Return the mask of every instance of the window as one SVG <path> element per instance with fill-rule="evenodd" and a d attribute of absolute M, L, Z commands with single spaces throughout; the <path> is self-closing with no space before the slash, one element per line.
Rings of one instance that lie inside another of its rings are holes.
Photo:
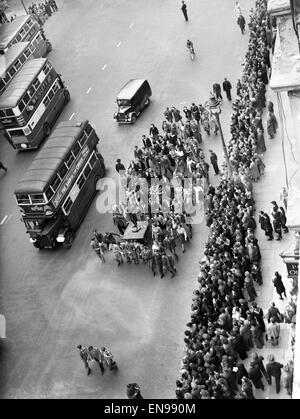
<path fill-rule="evenodd" d="M 87 179 L 91 171 L 91 169 L 89 165 L 89 163 L 84 170 L 84 174 Z"/>
<path fill-rule="evenodd" d="M 5 118 L 6 116 L 5 112 L 1 110 L 0 111 L 0 118 Z"/>
<path fill-rule="evenodd" d="M 29 102 L 30 98 L 28 94 L 29 93 L 26 93 L 23 98 L 23 101 L 25 105 Z"/>
<path fill-rule="evenodd" d="M 51 188 L 52 187 L 55 192 L 56 190 L 59 186 L 61 181 L 58 175 L 57 174 L 51 184 Z"/>
<path fill-rule="evenodd" d="M 13 77 L 16 72 L 16 70 L 12 67 L 9 71 L 10 76 Z"/>
<path fill-rule="evenodd" d="M 20 34 L 23 38 L 25 34 L 25 29 L 23 28 L 20 32 Z"/>
<path fill-rule="evenodd" d="M 93 153 L 92 155 L 89 162 L 90 162 L 91 167 L 93 167 L 97 159 L 95 155 Z"/>
<path fill-rule="evenodd" d="M 78 180 L 77 183 L 77 184 L 79 188 L 80 189 L 81 189 L 85 182 L 85 178 L 84 175 L 81 175 Z"/>
<path fill-rule="evenodd" d="M 46 107 L 47 107 L 50 102 L 50 99 L 47 97 L 46 97 L 43 102 Z"/>
<path fill-rule="evenodd" d="M 64 209 L 62 210 L 66 213 L 64 214 L 68 214 L 73 203 L 72 199 L 69 197 L 65 202 L 62 208 Z"/>
<path fill-rule="evenodd" d="M 30 49 L 26 49 L 24 53 L 24 55 L 28 58 L 31 54 L 31 53 Z"/>
<path fill-rule="evenodd" d="M 59 171 L 59 174 L 62 180 L 64 178 L 68 170 L 66 166 L 65 165 L 64 163 L 63 165 Z"/>
<path fill-rule="evenodd" d="M 30 97 L 32 97 L 35 91 L 34 87 L 32 85 L 29 90 L 27 92 Z"/>
<path fill-rule="evenodd" d="M 0 90 L 4 89 L 5 85 L 4 81 L 2 80 L 4 79 L 0 79 Z"/>
<path fill-rule="evenodd" d="M 23 111 L 25 107 L 25 105 L 23 101 L 20 101 L 19 105 L 18 105 L 20 112 L 24 112 Z"/>
<path fill-rule="evenodd" d="M 45 203 L 44 196 L 43 194 L 35 194 L 30 196 L 31 198 L 32 205 L 33 204 Z"/>
<path fill-rule="evenodd" d="M 79 139 L 79 143 L 82 147 L 84 145 L 87 139 L 85 132 L 83 132 Z"/>
<path fill-rule="evenodd" d="M 19 69 L 21 66 L 21 62 L 19 60 L 15 63 L 14 67 L 16 70 L 20 70 Z"/>
<path fill-rule="evenodd" d="M 29 25 L 27 24 L 25 24 L 24 29 L 27 33 L 29 29 Z"/>
<path fill-rule="evenodd" d="M 30 204 L 30 199 L 28 194 L 17 194 L 16 196 L 18 204 Z"/>
<path fill-rule="evenodd" d="M 33 36 L 35 32 L 35 30 L 33 27 L 30 31 L 30 35 Z"/>
<path fill-rule="evenodd" d="M 6 84 L 10 81 L 11 77 L 8 72 L 7 74 L 6 74 L 4 79 Z"/>
<path fill-rule="evenodd" d="M 46 191 L 46 196 L 48 200 L 50 200 L 54 194 L 53 190 L 52 190 L 50 186 Z"/>
<path fill-rule="evenodd" d="M 70 168 L 75 159 L 74 155 L 71 153 L 70 153 L 67 158 L 66 163 L 67 167 Z"/>
<path fill-rule="evenodd" d="M 80 151 L 81 148 L 80 147 L 78 143 L 76 142 L 75 146 L 74 146 L 73 150 L 72 150 L 75 156 L 76 157 Z"/>
<path fill-rule="evenodd" d="M 16 38 L 17 42 L 20 42 L 22 38 L 20 34 L 18 34 Z"/>
<path fill-rule="evenodd" d="M 7 109 L 6 111 L 6 115 L 9 116 L 7 117 L 14 116 L 14 114 L 12 110 L 13 109 Z"/>
<path fill-rule="evenodd" d="M 55 93 L 59 88 L 59 86 L 57 82 L 56 82 L 53 87 L 53 92 Z"/>
<path fill-rule="evenodd" d="M 20 57 L 20 61 L 23 65 L 25 63 L 27 55 L 26 54 L 26 50 L 24 54 L 25 55 L 23 55 Z"/>
<path fill-rule="evenodd" d="M 36 79 L 33 84 L 34 88 L 37 89 L 38 89 L 38 88 L 40 84 L 39 80 L 37 79 Z"/>
<path fill-rule="evenodd" d="M 48 96 L 50 100 L 53 98 L 54 94 L 52 90 L 50 90 Z"/>
<path fill-rule="evenodd" d="M 22 129 L 15 129 L 17 130 L 12 130 L 10 131 L 10 135 L 13 137 L 17 137 L 24 136 L 24 133 Z"/>

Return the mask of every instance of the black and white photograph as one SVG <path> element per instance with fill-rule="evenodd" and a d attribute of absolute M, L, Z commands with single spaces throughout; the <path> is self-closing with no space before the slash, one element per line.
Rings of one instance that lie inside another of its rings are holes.
<path fill-rule="evenodd" d="M 99 413 L 136 416 L 147 414 L 199 416 L 205 399 L 300 399 L 300 310 L 298 304 L 300 221 L 300 0 L 0 0 L 0 399 L 66 400 L 99 399 Z"/>

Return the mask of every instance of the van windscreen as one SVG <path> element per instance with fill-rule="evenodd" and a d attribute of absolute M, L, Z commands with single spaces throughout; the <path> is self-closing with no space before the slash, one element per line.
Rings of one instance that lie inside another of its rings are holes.
<path fill-rule="evenodd" d="M 131 105 L 130 100 L 126 99 L 119 99 L 117 100 L 118 106 L 124 107 L 125 106 L 129 106 Z"/>

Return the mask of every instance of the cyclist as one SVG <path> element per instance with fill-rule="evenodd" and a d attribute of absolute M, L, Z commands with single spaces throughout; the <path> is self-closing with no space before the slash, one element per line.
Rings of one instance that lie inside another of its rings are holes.
<path fill-rule="evenodd" d="M 192 40 L 191 42 L 188 38 L 186 45 L 188 49 L 189 49 L 192 54 L 195 54 L 193 45 Z"/>

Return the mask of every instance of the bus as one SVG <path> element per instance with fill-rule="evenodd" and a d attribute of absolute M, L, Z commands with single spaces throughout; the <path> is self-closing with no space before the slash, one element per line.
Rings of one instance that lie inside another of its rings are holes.
<path fill-rule="evenodd" d="M 31 15 L 27 15 L 17 17 L 11 22 L 0 25 L 0 54 L 5 54 L 9 49 L 13 45 L 19 42 L 30 42 L 34 49 L 34 54 L 35 58 L 46 57 L 47 54 L 52 50 L 52 46 L 48 39 L 46 38 L 43 30 L 38 23 Z"/>
<path fill-rule="evenodd" d="M 81 122 L 66 121 L 59 123 L 18 183 L 15 192 L 15 197 L 22 215 L 22 220 L 25 224 L 26 230 L 34 247 L 39 248 L 53 248 L 60 244 L 67 248 L 71 247 L 75 236 L 75 232 L 81 223 L 96 193 L 98 180 L 105 175 L 105 169 L 104 160 L 98 148 L 99 138 L 88 120 Z"/>
<path fill-rule="evenodd" d="M 28 60 L 19 72 L 9 84 L 6 89 L 0 97 L 0 125 L 5 129 L 6 137 L 15 150 L 26 150 L 38 148 L 42 140 L 50 134 L 51 129 L 66 103 L 70 100 L 70 93 L 61 78 L 52 65 L 47 59 L 41 58 Z"/>
<path fill-rule="evenodd" d="M 33 58 L 33 54 L 34 50 L 33 46 L 28 42 L 21 42 L 12 46 L 11 46 L 5 55 L 0 55 L 0 94 L 4 91 L 6 87 L 12 79 L 18 72 L 26 62 L 28 59 Z"/>

